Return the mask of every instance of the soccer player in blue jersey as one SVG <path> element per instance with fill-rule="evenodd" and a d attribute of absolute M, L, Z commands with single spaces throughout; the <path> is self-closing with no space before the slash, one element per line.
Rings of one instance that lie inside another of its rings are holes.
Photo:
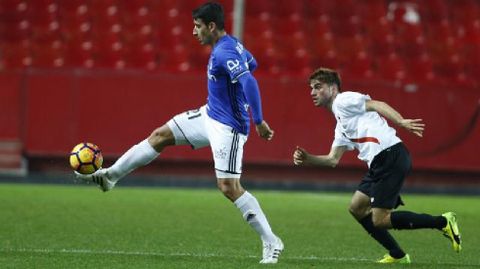
<path fill-rule="evenodd" d="M 243 147 L 247 140 L 250 126 L 249 110 L 251 112 L 257 133 L 262 138 L 268 140 L 272 139 L 274 132 L 263 118 L 260 94 L 257 82 L 252 73 L 256 66 L 256 62 L 254 58 L 237 39 L 227 34 L 224 28 L 224 14 L 222 6 L 216 3 L 206 3 L 193 11 L 193 35 L 203 45 L 211 46 L 212 50 L 208 65 L 208 101 L 206 105 L 198 109 L 185 112 L 177 115 L 162 126 L 154 130 L 148 138 L 135 145 L 126 152 L 110 168 L 103 168 L 90 175 L 75 174 L 77 177 L 88 182 L 95 182 L 104 191 L 110 191 L 120 179 L 135 169 L 148 164 L 159 156 L 165 147 L 175 145 L 190 145 L 195 149 L 210 145 L 212 151 L 218 187 L 228 199 L 232 201 L 241 212 L 243 217 L 260 236 L 263 243 L 263 256 L 260 263 L 277 263 L 280 254 L 284 247 L 280 238 L 274 234 L 256 198 L 242 187 L 240 180 L 242 168 Z"/>

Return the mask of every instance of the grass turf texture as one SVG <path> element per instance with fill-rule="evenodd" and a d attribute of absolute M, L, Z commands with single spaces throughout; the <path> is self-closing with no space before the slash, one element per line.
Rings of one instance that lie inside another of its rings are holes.
<path fill-rule="evenodd" d="M 372 262 L 385 254 L 384 250 L 365 233 L 346 210 L 351 194 L 252 191 L 263 207 L 275 232 L 283 238 L 286 248 L 277 265 L 259 265 L 261 246 L 258 236 L 242 219 L 238 210 L 216 190 L 192 189 L 130 188 L 117 188 L 108 193 L 103 193 L 93 186 L 20 185 L 0 184 L 0 268 L 267 268 L 385 268 Z M 393 232 L 404 249 L 411 255 L 413 264 L 407 265 L 386 265 L 395 268 L 480 268 L 480 250 L 479 217 L 480 199 L 473 197 L 404 195 L 407 210 L 439 214 L 449 210 L 457 212 L 464 241 L 463 250 L 460 254 L 454 253 L 450 242 L 435 230 L 399 231 Z"/>

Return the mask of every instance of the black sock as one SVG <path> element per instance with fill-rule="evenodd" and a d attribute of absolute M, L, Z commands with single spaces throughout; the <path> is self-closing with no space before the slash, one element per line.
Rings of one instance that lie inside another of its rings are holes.
<path fill-rule="evenodd" d="M 372 214 L 369 215 L 358 221 L 368 233 L 378 242 L 385 248 L 389 251 L 389 255 L 395 258 L 401 258 L 405 256 L 405 252 L 401 249 L 396 241 L 386 229 L 377 228 L 373 225 L 372 218 Z"/>
<path fill-rule="evenodd" d="M 442 216 L 434 216 L 427 214 L 418 214 L 413 212 L 405 211 L 396 211 L 391 213 L 391 221 L 393 228 L 398 229 L 412 229 L 431 228 L 435 228 L 440 230 L 445 227 L 447 223 L 446 219 Z"/>

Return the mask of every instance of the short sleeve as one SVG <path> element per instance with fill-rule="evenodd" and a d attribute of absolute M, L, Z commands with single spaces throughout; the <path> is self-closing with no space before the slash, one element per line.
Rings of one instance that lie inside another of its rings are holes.
<path fill-rule="evenodd" d="M 346 92 L 341 94 L 336 98 L 335 103 L 337 110 L 341 116 L 347 118 L 363 114 L 366 112 L 366 101 L 371 99 L 370 96 L 354 92 Z"/>
<path fill-rule="evenodd" d="M 335 133 L 334 140 L 332 144 L 332 148 L 335 147 L 346 146 L 348 150 L 353 150 L 354 148 L 354 143 L 352 142 L 348 139 L 342 134 L 341 129 L 338 123 L 335 129 Z"/>

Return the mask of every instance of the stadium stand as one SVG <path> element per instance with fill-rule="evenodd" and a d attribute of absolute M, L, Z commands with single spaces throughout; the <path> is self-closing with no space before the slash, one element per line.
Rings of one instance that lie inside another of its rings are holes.
<path fill-rule="evenodd" d="M 259 71 L 269 74 L 302 75 L 320 64 L 340 69 L 354 78 L 402 80 L 408 77 L 409 82 L 427 83 L 441 77 L 444 83 L 463 83 L 467 85 L 479 85 L 480 18 L 478 1 L 470 0 L 404 0 L 398 1 L 376 0 L 351 0 L 345 1 L 307 0 L 290 1 L 246 0 L 244 43 L 254 52 L 264 68 Z M 192 26 L 189 16 L 183 16 L 203 1 L 193 0 L 34 0 L 1 0 L 0 5 L 0 45 L 2 70 L 17 70 L 27 68 L 97 68 L 155 70 L 174 72 L 202 71 L 209 51 L 200 49 L 201 53 L 196 52 L 199 47 L 190 36 Z M 226 6 L 228 23 L 231 27 L 233 1 L 220 1 Z"/>

